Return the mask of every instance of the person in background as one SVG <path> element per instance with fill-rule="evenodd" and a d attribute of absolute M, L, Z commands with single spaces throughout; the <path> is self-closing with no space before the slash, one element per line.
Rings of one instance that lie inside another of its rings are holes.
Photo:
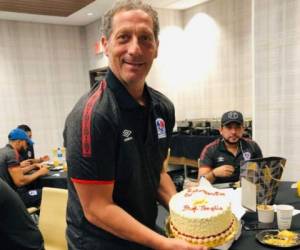
<path fill-rule="evenodd" d="M 206 146 L 202 151 L 200 157 L 200 165 L 198 175 L 198 180 L 200 176 L 204 176 L 212 183 L 223 183 L 239 181 L 240 173 L 240 166 L 243 161 L 262 157 L 262 152 L 257 143 L 248 138 L 243 138 L 244 129 L 243 124 L 244 123 L 243 116 L 239 111 L 228 111 L 222 115 L 220 132 L 221 138 L 217 139 Z"/>
<path fill-rule="evenodd" d="M 46 168 L 36 164 L 22 167 L 20 165 L 20 152 L 26 151 L 27 145 L 33 144 L 32 140 L 28 136 L 22 129 L 15 129 L 11 130 L 8 136 L 9 142 L 6 146 L 0 149 L 0 177 L 6 182 L 19 194 L 21 198 L 24 202 L 27 207 L 35 206 L 39 206 L 41 199 L 41 189 L 37 189 L 33 188 L 35 180 L 42 176 L 46 175 L 50 171 Z M 35 170 L 34 173 L 30 174 L 31 170 Z"/>
<path fill-rule="evenodd" d="M 182 240 L 167 238 L 155 232 L 155 222 L 157 215 L 157 199 L 167 208 L 170 198 L 177 192 L 171 179 L 163 169 L 163 163 L 167 157 L 171 134 L 175 121 L 173 104 L 163 95 L 145 84 L 145 79 L 157 54 L 159 25 L 157 14 L 151 6 L 135 0 L 120 1 L 104 15 L 104 34 L 101 39 L 102 44 L 109 61 L 109 71 L 105 79 L 98 84 L 87 94 L 82 97 L 66 119 L 64 134 L 64 143 L 67 153 L 69 198 L 67 209 L 67 237 L 69 250 L 75 249 L 88 250 L 134 250 L 158 249 L 165 250 L 195 250 L 206 249 L 206 247 L 195 246 Z"/>
<path fill-rule="evenodd" d="M 26 209 L 22 201 L 16 192 L 4 181 L 0 177 L 0 235 L 1 249 L 10 250 L 43 250 L 44 248 L 43 238 L 37 226 L 31 218 Z"/>
<path fill-rule="evenodd" d="M 21 166 L 26 166 L 38 163 L 41 163 L 49 160 L 49 156 L 47 155 L 45 155 L 39 158 L 35 159 L 35 155 L 33 145 L 28 145 L 28 146 L 27 150 L 22 151 L 20 155 L 21 159 L 20 158 L 21 164 Z M 32 132 L 31 128 L 27 125 L 26 124 L 22 124 L 17 127 L 18 128 L 24 130 L 30 139 L 32 138 Z"/>

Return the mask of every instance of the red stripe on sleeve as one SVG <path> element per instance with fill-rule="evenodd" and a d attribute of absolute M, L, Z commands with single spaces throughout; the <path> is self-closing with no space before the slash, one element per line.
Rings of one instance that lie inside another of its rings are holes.
<path fill-rule="evenodd" d="M 216 139 L 216 140 L 206 145 L 200 154 L 200 160 L 203 160 L 204 159 L 207 152 L 209 148 L 217 144 L 217 142 L 218 144 L 220 140 L 218 139 Z"/>
<path fill-rule="evenodd" d="M 92 112 L 96 102 L 99 98 L 101 98 L 102 94 L 106 87 L 106 81 L 102 80 L 98 88 L 88 99 L 86 103 L 83 111 L 82 122 L 82 131 L 81 135 L 82 147 L 82 155 L 85 157 L 91 157 L 91 151 L 92 153 L 91 146 L 91 120 Z"/>
<path fill-rule="evenodd" d="M 71 180 L 73 183 L 88 184 L 106 185 L 113 184 L 114 182 L 114 180 L 105 181 L 105 180 L 100 181 L 96 180 L 88 180 L 73 178 L 71 178 Z"/>

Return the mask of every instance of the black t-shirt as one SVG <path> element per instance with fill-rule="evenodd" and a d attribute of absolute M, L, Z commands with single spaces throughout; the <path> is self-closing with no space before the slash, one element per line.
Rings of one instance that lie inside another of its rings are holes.
<path fill-rule="evenodd" d="M 200 166 L 208 166 L 214 168 L 224 165 L 230 165 L 234 166 L 235 170 L 232 176 L 228 177 L 217 177 L 214 183 L 219 183 L 234 182 L 238 181 L 240 177 L 240 166 L 243 161 L 262 157 L 262 152 L 260 148 L 257 143 L 251 140 L 246 138 L 242 138 L 239 142 L 237 155 L 235 156 L 230 152 L 226 148 L 225 143 L 223 139 L 218 139 L 212 142 L 205 147 L 202 152 L 200 156 Z"/>
<path fill-rule="evenodd" d="M 0 178 L 1 178 L 7 183 L 15 190 L 17 189 L 8 171 L 8 168 L 13 167 L 15 167 L 19 165 L 19 153 L 9 144 L 8 143 L 5 147 L 0 149 Z"/>
<path fill-rule="evenodd" d="M 164 96 L 146 85 L 144 94 L 147 96 L 148 102 L 147 108 L 140 106 L 132 97 L 110 70 L 105 80 L 97 85 L 86 95 L 80 99 L 66 120 L 64 136 L 67 153 L 69 188 L 69 196 L 67 212 L 68 229 L 67 234 L 73 245 L 71 249 L 84 248 L 84 242 L 92 239 L 97 242 L 110 241 L 114 247 L 106 249 L 117 249 L 116 245 L 123 246 L 127 249 L 147 249 L 140 246 L 118 238 L 111 234 L 89 223 L 85 218 L 76 192 L 72 182 L 90 183 L 101 184 L 114 182 L 113 201 L 139 221 L 150 228 L 154 229 L 157 212 L 156 199 L 163 162 L 167 155 L 171 135 L 175 120 L 173 104 Z"/>
<path fill-rule="evenodd" d="M 13 190 L 0 178 L 0 248 L 7 250 L 38 250 L 43 249 L 43 239 L 41 234 L 39 230 L 27 212 L 26 208 L 17 193 Z"/>

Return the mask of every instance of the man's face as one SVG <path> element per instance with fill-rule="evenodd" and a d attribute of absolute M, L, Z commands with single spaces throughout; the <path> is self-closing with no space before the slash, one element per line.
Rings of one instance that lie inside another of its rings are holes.
<path fill-rule="evenodd" d="M 153 22 L 150 16 L 142 10 L 132 10 L 128 11 L 121 11 L 115 14 L 112 20 L 112 30 L 110 38 L 102 37 L 102 43 L 104 47 L 105 54 L 108 56 L 110 68 L 119 80 L 126 85 L 139 84 L 144 83 L 152 64 L 157 55 L 158 43 L 155 39 L 153 28 Z"/>
<path fill-rule="evenodd" d="M 32 131 L 28 131 L 26 132 L 29 138 L 31 139 L 32 137 Z"/>
<path fill-rule="evenodd" d="M 27 150 L 28 146 L 27 142 L 24 140 L 19 140 L 18 143 L 18 152 L 22 152 Z"/>
<path fill-rule="evenodd" d="M 226 142 L 230 144 L 236 144 L 243 135 L 244 129 L 242 125 L 237 123 L 230 123 L 226 125 L 222 127 L 221 126 L 220 132 L 225 141 Z"/>

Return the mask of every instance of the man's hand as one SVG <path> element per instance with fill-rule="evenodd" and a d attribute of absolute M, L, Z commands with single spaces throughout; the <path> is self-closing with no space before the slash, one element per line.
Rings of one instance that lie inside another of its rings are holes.
<path fill-rule="evenodd" d="M 232 175 L 234 172 L 234 167 L 231 165 L 223 165 L 221 166 L 216 168 L 212 170 L 215 177 L 228 177 L 232 176 Z"/>
<path fill-rule="evenodd" d="M 33 163 L 32 159 L 29 159 L 22 161 L 20 164 L 21 167 L 26 167 L 32 165 Z"/>
<path fill-rule="evenodd" d="M 40 176 L 44 176 L 44 175 L 48 174 L 49 170 L 47 167 L 44 167 L 42 165 L 38 171 L 40 174 Z"/>
<path fill-rule="evenodd" d="M 169 238 L 166 240 L 166 244 L 164 244 L 160 247 L 162 248 L 157 248 L 156 250 L 192 250 L 207 250 L 208 248 L 204 246 L 196 246 L 179 239 Z"/>
<path fill-rule="evenodd" d="M 49 161 L 50 157 L 47 155 L 45 155 L 40 158 L 42 162 Z"/>

